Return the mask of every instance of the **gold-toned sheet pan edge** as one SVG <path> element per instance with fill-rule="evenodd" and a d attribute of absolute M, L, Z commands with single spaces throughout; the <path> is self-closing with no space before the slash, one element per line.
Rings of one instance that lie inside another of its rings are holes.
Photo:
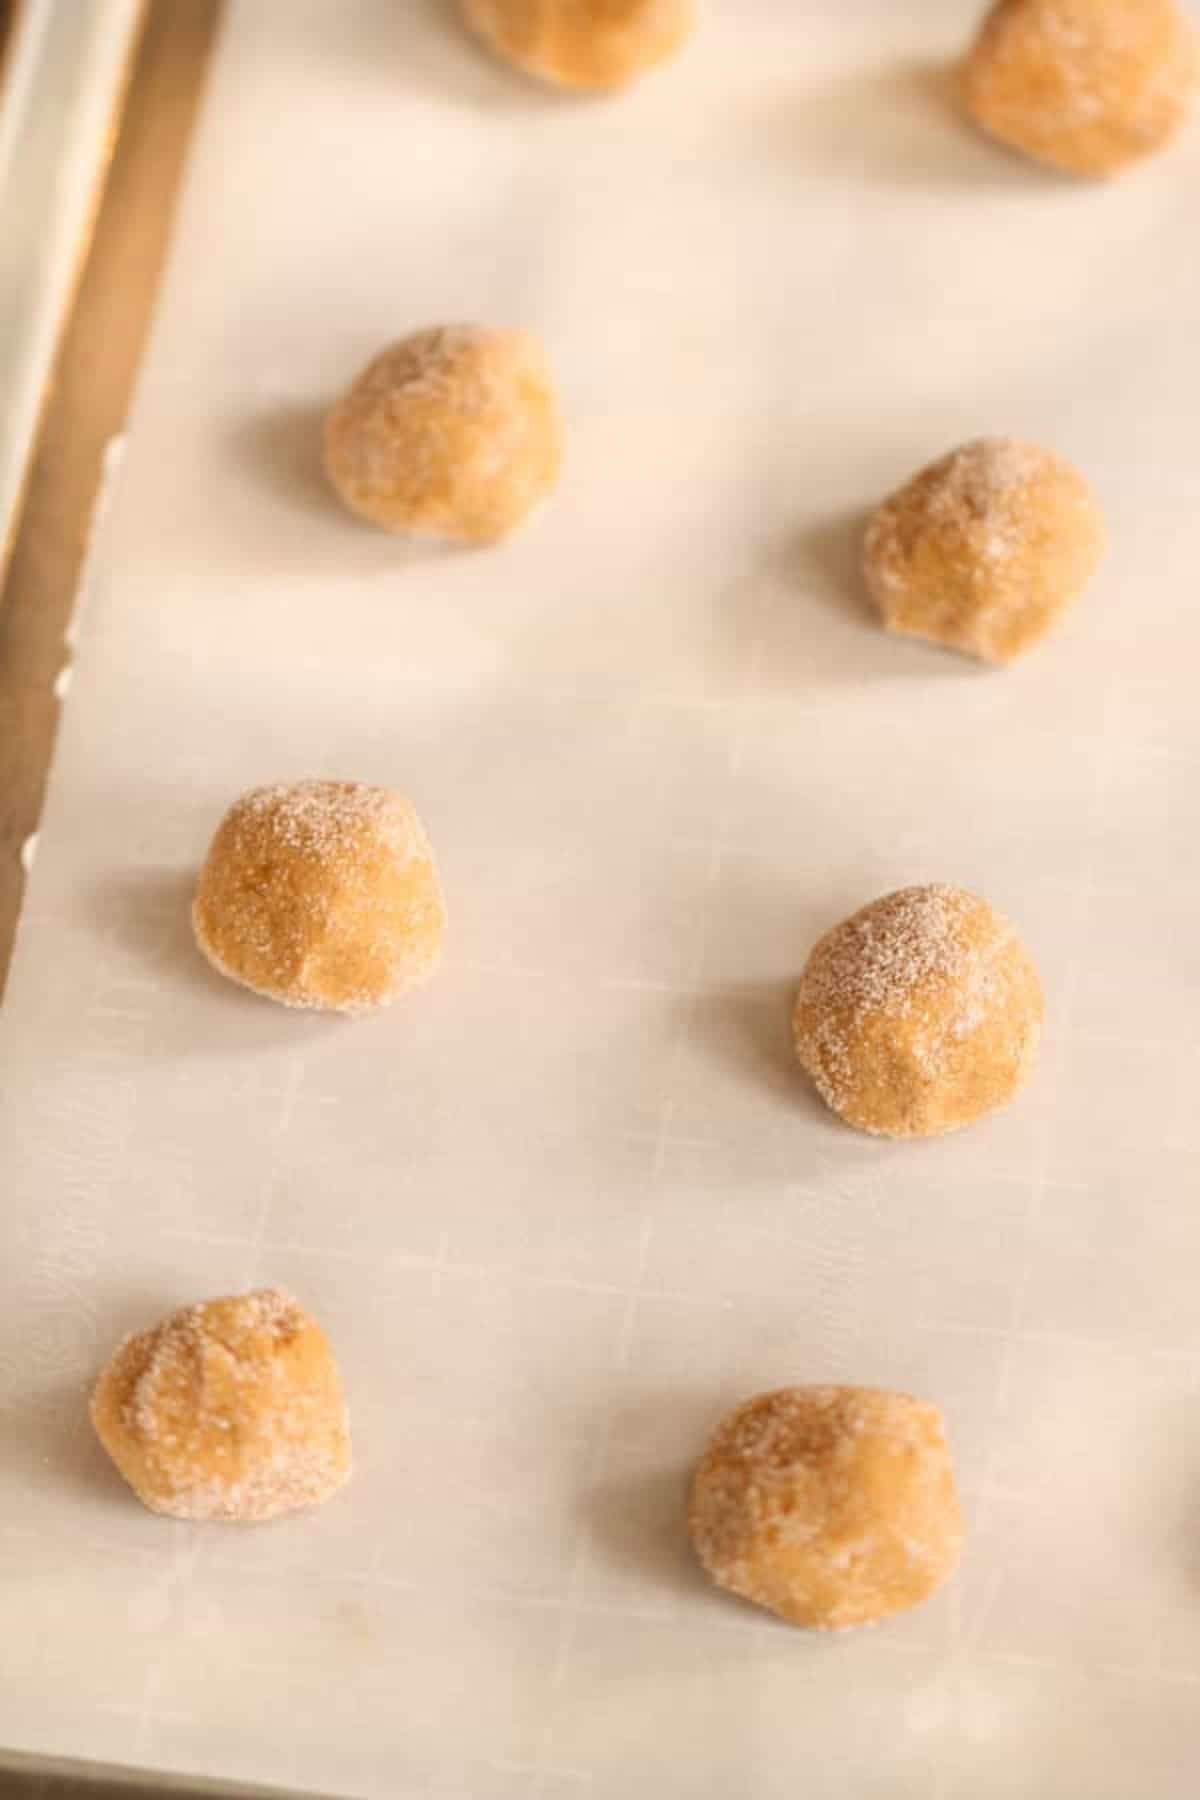
<path fill-rule="evenodd" d="M 81 247 L 75 298 L 59 346 L 0 596 L 0 997 L 8 968 L 25 881 L 26 846 L 37 829 L 59 714 L 56 684 L 66 659 L 65 637 L 72 615 L 108 448 L 123 427 L 167 249 L 174 203 L 221 9 L 220 0 L 192 0 L 184 7 L 167 0 L 149 0 L 111 131 L 107 177 L 97 188 L 92 228 Z"/>

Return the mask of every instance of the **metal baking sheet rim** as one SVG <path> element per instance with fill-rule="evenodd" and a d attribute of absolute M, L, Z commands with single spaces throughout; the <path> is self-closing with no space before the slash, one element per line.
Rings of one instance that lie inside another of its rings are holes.
<path fill-rule="evenodd" d="M 0 581 L 11 554 L 56 350 L 87 256 L 148 0 L 90 0 L 86 10 L 69 0 L 18 0 L 0 47 L 0 220 L 4 221 L 5 266 L 0 275 Z"/>

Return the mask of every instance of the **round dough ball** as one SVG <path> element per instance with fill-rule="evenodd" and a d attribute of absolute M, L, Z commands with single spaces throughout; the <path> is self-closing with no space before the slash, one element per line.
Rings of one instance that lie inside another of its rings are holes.
<path fill-rule="evenodd" d="M 1183 123 L 1196 88 L 1198 65 L 1196 31 L 1177 0 L 1001 0 L 991 9 L 967 60 L 964 75 L 965 104 L 972 118 L 986 133 L 1026 155 L 1076 175 L 1102 177 L 1164 147 Z"/>
<path fill-rule="evenodd" d="M 1025 1082 L 1035 1062 L 1044 1010 L 1037 970 L 1011 924 L 975 894 L 943 883 L 907 888 L 877 899 L 828 932 L 814 947 L 800 981 L 792 1023 L 797 1056 L 828 1106 L 848 1123 L 864 1131 L 891 1137 L 933 1136 L 950 1132 L 1008 1103 Z"/>
<path fill-rule="evenodd" d="M 327 415 L 324 433 L 324 460 L 329 479 L 349 510 L 388 531 L 477 544 L 496 542 L 511 532 L 554 487 L 561 464 L 561 428 L 552 383 L 540 345 L 526 332 L 459 324 L 420 331 L 386 348 L 365 369 Z"/>
<path fill-rule="evenodd" d="M 339 1374 L 326 1335 L 291 1295 L 273 1287 L 188 1306 L 149 1329 L 126 1336 L 100 1375 L 91 1398 L 91 1418 L 99 1439 L 125 1480 L 149 1509 L 181 1519 L 261 1520 L 324 1502 L 348 1480 L 351 1470 L 350 1438 Z"/>
<path fill-rule="evenodd" d="M 1007 437 L 973 440 L 929 466 L 879 506 L 867 526 L 863 571 L 888 629 L 897 634 L 934 641 L 993 664 L 1007 664 L 1035 644 L 1086 585 L 1104 554 L 1104 524 L 1099 506 L 1084 478 L 1068 461 L 1053 452 Z"/>
<path fill-rule="evenodd" d="M 536 78 L 575 89 L 602 90 L 621 87 L 677 50 L 689 34 L 693 24 L 693 0 L 461 0 L 465 20 L 499 56 Z"/>
<path fill-rule="evenodd" d="M 254 991 L 290 1006 L 356 1012 L 381 1006 L 434 973 L 439 960 L 444 928 L 444 910 L 432 851 L 409 801 L 386 789 L 345 781 L 322 780 L 256 788 L 235 802 L 219 825 L 200 875 L 192 916 L 197 944 L 219 972 Z"/>
<path fill-rule="evenodd" d="M 963 1531 L 952 1465 L 938 1408 L 904 1394 L 852 1387 L 794 1387 L 755 1397 L 736 1409 L 720 1424 L 693 1478 L 689 1528 L 700 1561 L 718 1585 L 799 1625 L 831 1630 L 866 1624 L 922 1603 L 952 1574 L 960 1557 Z"/>

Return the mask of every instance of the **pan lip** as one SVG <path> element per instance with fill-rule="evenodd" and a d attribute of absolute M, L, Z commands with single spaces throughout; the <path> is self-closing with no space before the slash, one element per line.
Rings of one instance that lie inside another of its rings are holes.
<path fill-rule="evenodd" d="M 145 6 L 145 0 L 93 0 L 83 15 L 70 0 L 0 0 L 6 14 L 0 24 L 0 216 L 4 221 L 6 254 L 0 298 L 4 329 L 0 336 L 0 583 L 4 577 L 12 549 L 56 353 L 85 262 Z"/>

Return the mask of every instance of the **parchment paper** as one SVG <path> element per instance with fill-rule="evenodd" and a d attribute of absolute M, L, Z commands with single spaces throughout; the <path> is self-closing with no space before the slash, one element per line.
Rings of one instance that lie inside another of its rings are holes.
<path fill-rule="evenodd" d="M 1111 188 L 1063 184 L 972 138 L 948 108 L 943 71 L 977 14 L 967 0 L 714 0 L 687 56 L 618 101 L 571 101 L 522 85 L 475 52 L 441 5 L 395 0 L 233 0 L 195 156 L 170 276 L 84 618 L 78 668 L 0 1036 L 0 1742 L 378 1797 L 839 1800 L 1185 1800 L 1200 1782 L 1200 1342 L 1196 990 L 1200 986 L 1196 558 L 1200 136 Z M 946 1408 L 970 1522 L 963 1572 L 934 1604 L 886 1627 L 829 1641 L 790 1631 L 710 1591 L 693 1570 L 681 1520 L 685 1472 L 723 1408 L 759 1387 L 815 1378 L 905 1386 Z M 932 1145 L 878 1143 L 837 1126 L 791 1063 L 788 992 L 816 933 L 886 887 L 934 877 L 975 885 L 1018 921 L 1045 973 L 1051 1030 L 1036 1084 L 1007 1114 Z M 195 868 L 222 808 L 246 785 L 320 773 L 392 783 L 414 798 L 439 852 L 453 920 L 445 972 L 420 995 L 362 1022 L 294 1015 L 221 983 L 192 951 L 185 910 Z M 269 1279 L 293 1286 L 329 1327 L 351 1394 L 358 1474 L 326 1510 L 265 1528 L 182 1527 L 141 1510 L 90 1439 L 85 1387 L 118 1336 L 179 1302 Z M 466 317 L 522 322 L 545 335 L 570 432 L 564 485 L 530 529 L 488 554 L 409 550 L 342 517 L 321 486 L 313 431 L 322 405 L 381 343 L 423 322 Z M 925 460 L 971 434 L 1010 430 L 1075 456 L 1103 495 L 1113 543 L 1103 574 L 1051 644 L 1002 675 L 880 633 L 854 579 L 861 511 Z"/>

